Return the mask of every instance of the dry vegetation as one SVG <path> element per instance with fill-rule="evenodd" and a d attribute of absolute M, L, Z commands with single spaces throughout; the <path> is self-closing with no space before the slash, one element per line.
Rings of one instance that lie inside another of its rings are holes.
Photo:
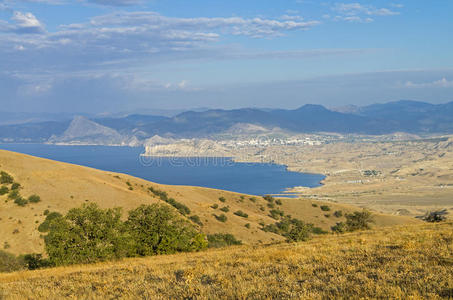
<path fill-rule="evenodd" d="M 263 198 L 212 189 L 193 187 L 160 185 L 130 176 L 97 170 L 6 151 L 0 151 L 0 169 L 10 173 L 21 186 L 20 193 L 26 197 L 35 194 L 40 196 L 41 201 L 21 207 L 11 201 L 7 201 L 7 195 L 0 196 L 0 246 L 7 244 L 7 249 L 1 249 L 15 254 L 42 253 L 44 249 L 44 243 L 38 230 L 38 225 L 44 221 L 46 210 L 59 212 L 64 214 L 70 209 L 88 202 L 95 202 L 102 208 L 122 207 L 124 214 L 142 204 L 149 204 L 163 201 L 149 190 L 150 186 L 166 192 L 172 198 L 188 207 L 191 212 L 189 218 L 202 224 L 201 229 L 205 234 L 224 233 L 231 233 L 245 244 L 253 245 L 270 243 L 285 240 L 282 236 L 269 232 L 262 232 L 260 223 L 269 224 L 277 222 L 270 215 L 271 209 Z M 335 217 L 334 212 L 340 210 L 344 213 L 356 211 L 357 207 L 332 203 L 326 203 L 303 199 L 283 199 L 281 204 L 275 203 L 275 208 L 304 221 L 327 230 L 338 222 L 344 221 L 344 217 Z M 376 226 L 413 223 L 421 222 L 411 218 L 375 214 Z M 215 217 L 224 214 L 228 219 L 224 222 L 218 221 Z M 320 209 L 320 205 L 328 205 L 332 211 L 325 212 Z M 247 218 L 234 213 L 242 211 Z M 224 207 L 229 207 L 228 212 L 220 211 Z M 316 208 L 311 204 L 317 203 Z"/>
<path fill-rule="evenodd" d="M 116 262 L 13 273 L 0 275 L 0 298 L 11 299 L 36 298 L 49 299 L 72 298 L 85 299 L 128 298 L 165 299 L 169 298 L 238 299 L 250 298 L 255 299 L 271 298 L 286 299 L 302 298 L 313 299 L 339 298 L 350 299 L 366 298 L 415 299 L 423 298 L 436 299 L 453 297 L 453 223 L 441 223 L 390 227 L 338 236 L 334 235 L 320 236 L 309 242 L 255 247 L 251 246 L 240 246 L 224 249 L 193 253 L 124 260 Z"/>

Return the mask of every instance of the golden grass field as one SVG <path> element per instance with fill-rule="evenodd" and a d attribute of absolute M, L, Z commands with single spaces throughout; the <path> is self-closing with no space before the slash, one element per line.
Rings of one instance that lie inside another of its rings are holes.
<path fill-rule="evenodd" d="M 0 299 L 138 299 L 279 299 L 364 299 L 368 298 L 389 299 L 447 299 L 453 297 L 453 222 L 437 224 L 405 225 L 379 228 L 374 230 L 340 235 L 319 236 L 308 242 L 290 244 L 284 243 L 266 246 L 239 246 L 223 249 L 192 253 L 123 260 L 115 262 L 0 274 Z"/>
<path fill-rule="evenodd" d="M 0 248 L 7 242 L 10 247 L 6 251 L 16 254 L 39 253 L 44 252 L 44 244 L 37 227 L 45 218 L 43 212 L 47 209 L 64 213 L 87 202 L 96 202 L 101 208 L 122 207 L 125 218 L 128 211 L 140 205 L 160 201 L 147 190 L 149 186 L 168 192 L 169 196 L 186 205 L 192 210 L 192 215 L 198 215 L 203 223 L 201 230 L 205 233 L 231 233 L 246 244 L 252 245 L 265 244 L 285 240 L 282 236 L 260 230 L 260 221 L 269 224 L 276 221 L 269 217 L 269 208 L 260 196 L 255 203 L 249 200 L 250 196 L 213 189 L 184 186 L 172 186 L 160 185 L 127 175 L 101 171 L 89 168 L 34 157 L 17 153 L 0 150 L 0 169 L 9 173 L 23 186 L 20 192 L 25 198 L 34 193 L 41 197 L 41 202 L 21 207 L 7 200 L 7 195 L 0 196 Z M 331 209 L 329 213 L 321 211 L 319 207 L 323 202 L 306 199 L 283 199 L 283 204 L 280 208 L 286 213 L 327 230 L 337 222 L 344 221 L 344 217 L 338 219 L 332 215 L 334 211 L 341 210 L 345 213 L 361 210 L 357 207 L 327 202 Z M 412 224 L 421 222 L 414 218 L 386 215 L 375 213 L 376 227 L 401 224 Z M 213 215 L 223 213 L 210 207 L 214 204 L 231 207 L 227 214 L 228 220 L 224 223 L 217 221 Z M 234 215 L 236 210 L 241 210 L 250 215 L 247 219 Z M 217 199 L 222 196 L 226 198 L 226 202 L 222 203 Z M 313 207 L 311 203 L 318 203 L 318 207 Z M 250 230 L 244 226 L 250 222 Z M 133 189 L 129 190 L 128 181 Z M 265 207 L 264 212 L 259 207 Z"/>

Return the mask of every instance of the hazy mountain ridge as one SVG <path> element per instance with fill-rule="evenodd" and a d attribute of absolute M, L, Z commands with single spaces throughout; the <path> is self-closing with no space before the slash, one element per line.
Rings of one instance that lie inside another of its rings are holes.
<path fill-rule="evenodd" d="M 73 124 L 68 121 L 53 121 L 0 126 L 0 141 L 7 142 L 35 142 L 68 143 L 75 142 L 95 144 L 132 144 L 137 145 L 156 135 L 168 138 L 200 138 L 223 133 L 245 133 L 257 130 L 263 132 L 270 131 L 276 128 L 283 131 L 298 133 L 307 133 L 328 132 L 346 134 L 367 134 L 376 135 L 403 132 L 411 134 L 430 133 L 453 133 L 453 102 L 438 105 L 415 101 L 403 100 L 394 102 L 358 107 L 349 106 L 341 108 L 328 109 L 321 105 L 308 104 L 294 110 L 249 108 L 228 110 L 216 109 L 201 111 L 187 111 L 172 117 L 134 114 L 123 117 L 84 118 L 86 124 L 90 122 L 90 137 L 85 136 L 82 124 L 78 133 L 74 134 Z"/>

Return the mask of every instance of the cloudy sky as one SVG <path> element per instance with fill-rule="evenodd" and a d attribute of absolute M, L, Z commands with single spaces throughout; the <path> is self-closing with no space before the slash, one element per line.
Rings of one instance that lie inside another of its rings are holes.
<path fill-rule="evenodd" d="M 202 0 L 0 0 L 0 111 L 80 112 L 101 113 L 105 112 L 140 111 L 147 109 L 185 109 L 199 107 L 226 108 L 249 107 L 272 107 L 295 108 L 307 103 L 318 103 L 329 107 L 350 104 L 363 105 L 372 103 L 408 99 L 439 103 L 453 101 L 453 0 L 360 1 L 270 0 L 232 0 L 228 1 Z"/>

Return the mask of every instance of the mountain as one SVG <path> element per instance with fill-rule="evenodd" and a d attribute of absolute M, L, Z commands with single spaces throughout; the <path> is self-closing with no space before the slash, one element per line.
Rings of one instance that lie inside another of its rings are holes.
<path fill-rule="evenodd" d="M 62 135 L 57 136 L 53 136 L 49 139 L 48 143 L 60 143 L 83 144 L 117 145 L 132 145 L 136 142 L 135 139 L 122 135 L 113 129 L 99 124 L 84 117 L 78 116 L 73 119 L 68 128 L 64 131 Z"/>
<path fill-rule="evenodd" d="M 391 125 L 391 128 L 397 128 L 401 131 L 412 133 L 449 133 L 453 132 L 453 102 L 438 105 L 422 102 L 406 100 L 391 102 L 383 104 L 375 104 L 359 108 L 357 114 L 368 118 L 372 118 Z"/>
<path fill-rule="evenodd" d="M 276 129 L 296 133 L 306 133 L 327 132 L 347 134 L 369 134 L 373 135 L 397 133 L 403 132 L 411 134 L 436 133 L 448 134 L 453 132 L 453 102 L 437 105 L 416 101 L 403 100 L 399 101 L 360 107 L 339 108 L 330 110 L 320 105 L 307 104 L 295 110 L 275 109 L 264 109 L 248 108 L 228 110 L 219 109 L 183 112 L 173 117 L 137 114 L 120 117 L 75 118 L 70 125 L 70 121 L 53 121 L 0 126 L 0 141 L 7 142 L 46 142 L 110 144 L 140 144 L 145 140 L 157 135 L 166 138 L 199 138 L 220 134 L 258 134 Z"/>

